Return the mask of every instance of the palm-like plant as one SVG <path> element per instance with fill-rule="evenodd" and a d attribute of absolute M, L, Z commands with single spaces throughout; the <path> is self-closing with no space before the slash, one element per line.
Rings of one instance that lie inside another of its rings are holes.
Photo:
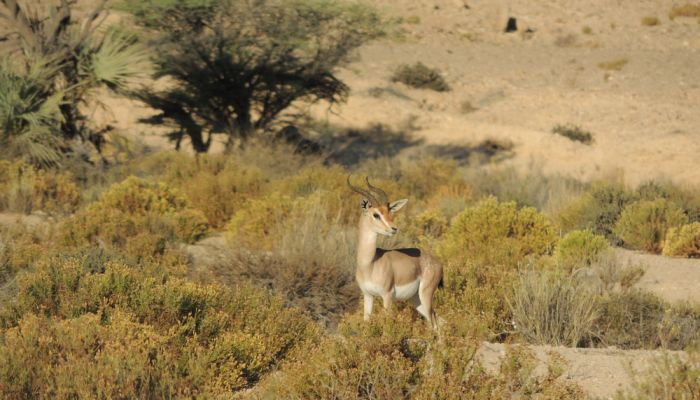
<path fill-rule="evenodd" d="M 91 141 L 97 145 L 102 142 L 100 135 L 89 130 L 78 106 L 84 104 L 94 89 L 103 86 L 116 90 L 123 89 L 136 78 L 147 75 L 148 58 L 143 48 L 136 43 L 133 37 L 116 29 L 101 29 L 106 14 L 104 7 L 107 0 L 102 0 L 83 21 L 73 21 L 71 13 L 72 1 L 60 0 L 58 5 L 45 5 L 41 11 L 36 3 L 27 1 L 21 4 L 16 0 L 0 0 L 0 39 L 4 39 L 5 60 L 0 66 L 0 86 L 5 94 L 0 99 L 4 112 L 0 112 L 0 124 L 3 128 L 2 137 L 6 144 L 12 143 L 10 155 L 19 152 L 36 163 L 56 162 L 68 149 L 66 140 L 78 138 Z"/>

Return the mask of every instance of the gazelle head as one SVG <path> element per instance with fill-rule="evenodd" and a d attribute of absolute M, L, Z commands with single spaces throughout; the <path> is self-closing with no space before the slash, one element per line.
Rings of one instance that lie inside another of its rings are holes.
<path fill-rule="evenodd" d="M 388 197 L 383 190 L 370 184 L 368 177 L 365 178 L 368 190 L 353 186 L 348 175 L 347 182 L 350 188 L 363 196 L 361 205 L 362 211 L 362 217 L 374 233 L 392 236 L 398 232 L 398 228 L 394 225 L 393 218 L 393 214 L 400 209 L 407 203 L 408 199 L 403 199 L 392 202 L 389 202 Z"/>

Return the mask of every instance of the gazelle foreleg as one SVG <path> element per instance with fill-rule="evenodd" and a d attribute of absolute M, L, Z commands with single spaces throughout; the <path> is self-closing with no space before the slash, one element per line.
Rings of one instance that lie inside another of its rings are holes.
<path fill-rule="evenodd" d="M 364 297 L 364 321 L 368 321 L 372 313 L 374 297 L 371 295 L 365 294 Z"/>

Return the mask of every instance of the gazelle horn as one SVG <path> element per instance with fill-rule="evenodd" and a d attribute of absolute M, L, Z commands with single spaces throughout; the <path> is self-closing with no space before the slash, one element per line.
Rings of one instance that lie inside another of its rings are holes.
<path fill-rule="evenodd" d="M 387 194 L 380 188 L 373 186 L 369 181 L 368 177 L 366 177 L 366 182 L 369 189 L 373 192 L 379 195 L 379 196 L 382 201 L 381 205 L 388 205 L 389 202 Z"/>
<path fill-rule="evenodd" d="M 376 206 L 380 204 L 377 200 L 377 198 L 371 193 L 370 192 L 360 188 L 353 185 L 352 184 L 350 179 L 351 175 L 348 175 L 347 179 L 347 183 L 350 188 L 354 191 L 360 194 L 370 201 L 371 204 Z"/>

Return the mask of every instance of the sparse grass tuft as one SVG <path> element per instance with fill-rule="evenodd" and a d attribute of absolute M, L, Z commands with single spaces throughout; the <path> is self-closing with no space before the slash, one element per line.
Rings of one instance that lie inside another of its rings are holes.
<path fill-rule="evenodd" d="M 569 124 L 570 125 L 557 125 L 552 129 L 552 133 L 560 135 L 565 137 L 573 141 L 577 141 L 587 145 L 593 144 L 593 137 L 591 133 L 577 126 Z"/>
<path fill-rule="evenodd" d="M 647 17 L 643 17 L 641 21 L 642 25 L 647 26 L 657 26 L 661 24 L 660 19 L 654 16 L 645 16 Z"/>
<path fill-rule="evenodd" d="M 424 89 L 430 89 L 439 92 L 449 91 L 450 87 L 445 80 L 439 70 L 428 67 L 420 62 L 410 65 L 405 64 L 400 66 L 394 73 L 391 78 L 391 82 L 399 82 L 415 88 Z"/>
<path fill-rule="evenodd" d="M 407 24 L 414 25 L 420 24 L 421 20 L 419 16 L 415 15 L 411 15 L 411 16 L 406 17 L 405 21 Z"/>
<path fill-rule="evenodd" d="M 696 18 L 700 18 L 700 5 L 692 4 L 688 3 L 681 6 L 677 6 L 673 7 L 669 13 L 669 19 L 673 20 L 678 17 Z"/>
<path fill-rule="evenodd" d="M 570 277 L 565 277 L 559 274 L 548 274 L 533 272 L 522 274 L 509 302 L 513 315 L 513 321 L 517 330 L 529 343 L 559 345 L 575 347 L 590 339 L 596 317 L 597 307 L 597 297 L 595 291 L 583 284 Z"/>
<path fill-rule="evenodd" d="M 619 71 L 630 61 L 626 58 L 622 58 L 618 59 L 599 63 L 598 66 L 600 69 L 608 71 Z"/>

